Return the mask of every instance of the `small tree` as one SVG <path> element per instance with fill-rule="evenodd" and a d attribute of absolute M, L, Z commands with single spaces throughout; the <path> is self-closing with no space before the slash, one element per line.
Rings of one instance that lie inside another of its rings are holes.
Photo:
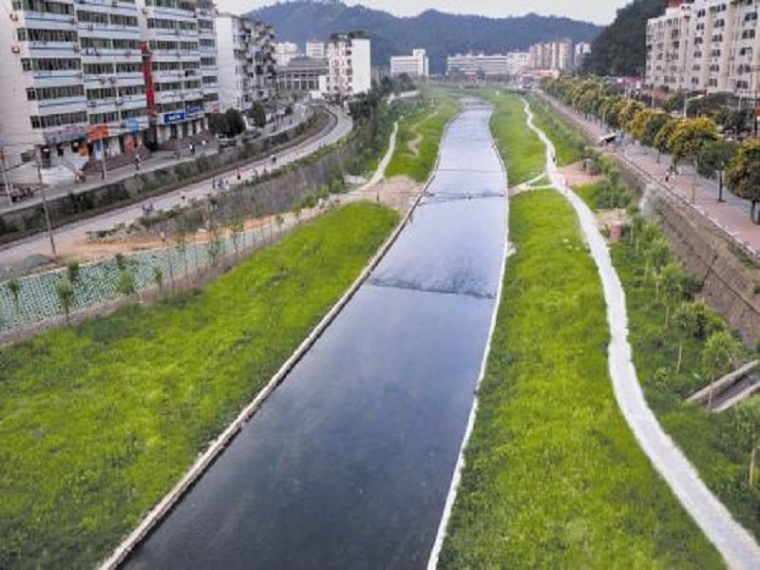
<path fill-rule="evenodd" d="M 68 279 L 57 280 L 54 286 L 57 297 L 65 314 L 66 320 L 68 322 L 73 301 L 74 291 L 72 284 Z"/>
<path fill-rule="evenodd" d="M 128 269 L 121 269 L 118 274 L 117 287 L 117 291 L 128 300 L 136 294 L 136 287 L 134 275 Z"/>
<path fill-rule="evenodd" d="M 280 233 L 280 235 L 282 231 L 282 227 L 284 223 L 284 219 L 282 215 L 278 214 L 275 217 L 275 222 L 278 228 L 278 233 Z"/>
<path fill-rule="evenodd" d="M 740 440 L 740 445 L 749 451 L 750 456 L 749 461 L 749 469 L 748 486 L 751 491 L 754 487 L 755 483 L 756 465 L 756 451 L 759 443 L 760 435 L 760 399 L 756 398 L 751 398 L 738 405 L 735 411 L 734 422 L 737 428 Z"/>
<path fill-rule="evenodd" d="M 667 263 L 670 255 L 670 249 L 668 243 L 662 236 L 657 236 L 652 242 L 648 243 L 645 254 L 646 254 L 645 273 L 645 280 L 648 276 L 651 268 L 655 274 L 658 274 L 663 266 Z"/>
<path fill-rule="evenodd" d="M 153 266 L 153 279 L 159 291 L 159 293 L 163 293 L 164 275 L 162 269 L 158 266 Z"/>
<path fill-rule="evenodd" d="M 710 384 L 707 409 L 712 409 L 715 381 L 726 372 L 734 360 L 740 349 L 739 344 L 729 332 L 724 330 L 713 333 L 706 341 L 702 354 L 702 360 L 704 369 L 710 380 Z"/>
<path fill-rule="evenodd" d="M 674 262 L 670 261 L 661 269 L 660 274 L 666 308 L 665 321 L 665 328 L 667 329 L 669 325 L 671 307 L 673 304 L 681 301 L 683 296 L 683 289 L 684 277 L 680 267 Z"/>
<path fill-rule="evenodd" d="M 13 274 L 7 282 L 6 286 L 10 293 L 13 299 L 14 304 L 17 315 L 20 311 L 20 293 L 21 287 L 20 282 L 16 276 Z"/>
<path fill-rule="evenodd" d="M 670 150 L 671 139 L 675 132 L 680 122 L 678 119 L 668 119 L 657 133 L 654 139 L 654 145 L 658 153 L 658 162 L 659 160 L 659 154 L 667 154 Z"/>
<path fill-rule="evenodd" d="M 255 126 L 259 128 L 264 128 L 266 125 L 266 112 L 263 106 L 259 102 L 255 102 L 252 106 L 248 112 L 248 116 Z"/>
<path fill-rule="evenodd" d="M 676 372 L 679 373 L 681 369 L 683 353 L 683 349 L 686 339 L 693 338 L 696 333 L 698 323 L 697 322 L 698 316 L 694 304 L 690 303 L 682 303 L 676 310 L 673 315 L 673 322 L 679 341 L 677 365 Z"/>
<path fill-rule="evenodd" d="M 245 131 L 246 125 L 242 114 L 237 109 L 231 108 L 224 112 L 225 117 L 226 129 L 224 134 L 229 137 L 236 137 Z"/>
<path fill-rule="evenodd" d="M 670 148 L 674 163 L 678 163 L 684 160 L 690 162 L 694 168 L 691 202 L 695 202 L 698 165 L 697 161 L 702 149 L 707 142 L 716 140 L 718 136 L 717 127 L 711 119 L 702 117 L 694 119 L 687 119 L 680 122 L 670 139 Z"/>
<path fill-rule="evenodd" d="M 640 141 L 647 146 L 654 146 L 656 137 L 665 124 L 671 120 L 669 115 L 663 112 L 657 112 L 651 113 L 644 127 Z"/>
<path fill-rule="evenodd" d="M 206 245 L 206 247 L 212 269 L 216 272 L 219 267 L 223 252 L 223 244 L 219 230 L 216 226 L 212 226 L 210 238 Z"/>
<path fill-rule="evenodd" d="M 754 223 L 760 224 L 760 215 L 756 215 L 757 205 L 760 201 L 760 140 L 755 140 L 745 143 L 732 160 L 726 173 L 726 184 L 729 191 L 739 197 L 751 201 L 750 217 Z"/>
<path fill-rule="evenodd" d="M 235 255 L 236 259 L 239 259 L 239 245 L 240 239 L 243 234 L 245 228 L 244 223 L 242 216 L 237 213 L 234 216 L 234 217 L 229 226 L 230 231 L 230 235 L 232 240 L 235 251 Z"/>
<path fill-rule="evenodd" d="M 72 260 L 67 263 L 66 270 L 68 279 L 75 289 L 79 281 L 80 273 L 80 266 L 79 262 L 75 260 Z"/>
<path fill-rule="evenodd" d="M 183 220 L 179 220 L 174 236 L 174 239 L 178 250 L 182 256 L 185 268 L 186 278 L 189 274 L 189 271 L 187 255 L 187 232 L 185 224 Z"/>

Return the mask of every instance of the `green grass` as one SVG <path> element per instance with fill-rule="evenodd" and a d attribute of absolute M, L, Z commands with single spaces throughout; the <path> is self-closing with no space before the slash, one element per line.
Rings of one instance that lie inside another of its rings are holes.
<path fill-rule="evenodd" d="M 653 279 L 643 280 L 645 257 L 636 251 L 634 245 L 625 240 L 612 249 L 613 261 L 626 291 L 631 343 L 633 347 L 634 362 L 647 399 L 664 428 L 674 439 L 697 469 L 708 486 L 744 526 L 760 538 L 760 494 L 758 488 L 748 489 L 749 453 L 752 447 L 735 411 L 713 414 L 685 402 L 688 397 L 709 382 L 701 369 L 701 351 L 706 338 L 690 338 L 685 342 L 682 369 L 676 373 L 678 337 L 664 327 L 663 316 L 665 309 L 664 302 L 656 299 Z M 711 328 L 719 328 L 724 326 L 719 316 L 710 315 Z"/>
<path fill-rule="evenodd" d="M 517 95 L 491 90 L 480 90 L 477 94 L 490 102 L 494 105 L 494 114 L 491 120 L 491 129 L 500 153 L 508 169 L 509 186 L 515 186 L 528 181 L 543 173 L 545 169 L 545 153 L 543 145 L 536 135 L 527 127 L 523 101 Z"/>
<path fill-rule="evenodd" d="M 608 376 L 607 357 L 608 330 L 602 291 L 593 261 L 584 247 L 571 206 L 554 191 L 538 191 L 516 196 L 511 206 L 511 239 L 518 252 L 509 259 L 501 304 L 484 382 L 480 391 L 480 410 L 466 454 L 466 466 L 441 557 L 442 568 L 721 568 L 722 560 L 699 531 L 641 451 L 618 410 Z"/>
<path fill-rule="evenodd" d="M 409 105 L 408 114 L 400 121 L 395 152 L 386 171 L 386 176 L 406 175 L 418 182 L 423 182 L 428 179 L 437 160 L 439 146 L 446 127 L 459 111 L 459 104 L 453 95 L 445 90 L 428 88 L 423 91 L 423 98 L 413 105 Z"/>
<path fill-rule="evenodd" d="M 108 317 L 95 319 L 75 327 L 46 333 L 27 343 L 0 350 L 0 567 L 87 568 L 106 556 L 118 542 L 172 486 L 207 445 L 256 394 L 352 282 L 399 220 L 397 213 L 368 203 L 347 206 L 295 231 L 280 244 L 255 255 L 205 289 L 179 295 L 153 306 L 125 308 Z"/>
<path fill-rule="evenodd" d="M 577 131 L 570 127 L 561 119 L 557 117 L 545 103 L 536 97 L 530 97 L 529 101 L 535 116 L 535 125 L 542 130 L 552 141 L 555 147 L 557 163 L 560 166 L 566 166 L 577 162 L 583 158 L 583 154 L 586 144 L 583 138 Z"/>

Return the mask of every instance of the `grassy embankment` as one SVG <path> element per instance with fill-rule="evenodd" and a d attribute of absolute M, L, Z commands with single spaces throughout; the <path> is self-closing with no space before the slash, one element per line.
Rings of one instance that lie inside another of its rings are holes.
<path fill-rule="evenodd" d="M 639 229 L 638 236 L 627 229 L 628 238 L 612 248 L 612 258 L 626 291 L 630 336 L 636 369 L 647 399 L 663 427 L 685 453 L 710 488 L 745 527 L 760 538 L 760 490 L 757 485 L 749 485 L 749 460 L 752 447 L 760 441 L 760 403 L 751 400 L 730 411 L 715 415 L 686 402 L 689 396 L 709 383 L 710 372 L 705 369 L 703 355 L 708 338 L 713 333 L 727 329 L 725 322 L 699 302 L 699 285 L 688 279 L 669 251 L 661 263 L 664 267 L 670 261 L 679 267 L 680 277 L 683 281 L 675 299 L 663 293 L 662 275 L 656 276 L 651 267 L 651 244 L 662 243 L 665 238 L 655 225 Z M 601 159 L 601 167 L 606 176 L 603 181 L 577 189 L 578 193 L 593 210 L 628 206 L 633 200 L 633 193 L 619 182 L 619 172 L 609 159 Z M 683 305 L 695 308 L 700 316 L 697 328 L 689 334 L 682 334 L 675 324 L 665 323 L 664 314 L 672 315 Z M 734 365 L 758 357 L 740 349 L 736 355 Z M 683 350 L 681 366 L 678 370 L 679 344 Z"/>
<path fill-rule="evenodd" d="M 458 101 L 451 93 L 442 89 L 424 88 L 423 97 L 413 103 L 405 103 L 405 116 L 399 123 L 395 152 L 386 171 L 387 178 L 399 175 L 405 175 L 418 182 L 425 182 L 429 177 L 436 162 L 440 143 L 446 126 L 459 111 L 460 107 Z"/>
<path fill-rule="evenodd" d="M 255 255 L 205 289 L 179 295 L 152 306 L 132 306 L 75 327 L 46 333 L 27 343 L 0 351 L 0 567 L 86 568 L 105 556 L 170 488 L 206 446 L 256 394 L 351 283 L 398 222 L 397 213 L 371 204 L 350 205 L 292 233 L 276 246 Z"/>
<path fill-rule="evenodd" d="M 710 567 L 721 567 L 720 557 L 699 531 L 640 450 L 617 408 L 607 370 L 608 330 L 602 291 L 593 261 L 583 244 L 573 210 L 557 192 L 538 191 L 515 196 L 511 209 L 511 239 L 518 251 L 508 262 L 503 294 L 486 375 L 481 388 L 478 418 L 466 454 L 466 465 L 440 561 L 443 568 L 538 567 Z M 496 133 L 510 133 L 513 138 L 502 138 L 499 145 L 510 149 L 534 138 L 520 126 L 517 112 L 494 117 L 493 128 Z M 527 174 L 531 168 L 513 159 L 513 169 Z M 500 108 L 515 108 L 504 102 Z"/>

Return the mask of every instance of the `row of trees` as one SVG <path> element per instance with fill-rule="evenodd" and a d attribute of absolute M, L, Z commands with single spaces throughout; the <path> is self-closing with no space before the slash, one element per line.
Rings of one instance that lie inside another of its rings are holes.
<path fill-rule="evenodd" d="M 644 145 L 656 148 L 659 153 L 670 154 L 674 166 L 684 163 L 692 164 L 695 169 L 694 189 L 697 173 L 707 177 L 719 178 L 722 186 L 724 172 L 726 188 L 732 193 L 751 202 L 751 219 L 760 225 L 760 217 L 757 206 L 760 201 L 760 140 L 752 140 L 742 143 L 726 140 L 721 136 L 716 119 L 728 112 L 723 108 L 714 110 L 711 116 L 675 117 L 664 109 L 648 107 L 642 102 L 624 97 L 617 93 L 616 87 L 596 78 L 577 78 L 566 76 L 546 83 L 545 88 L 547 92 L 559 98 L 588 117 L 594 116 L 613 129 L 620 129 L 630 134 Z"/>

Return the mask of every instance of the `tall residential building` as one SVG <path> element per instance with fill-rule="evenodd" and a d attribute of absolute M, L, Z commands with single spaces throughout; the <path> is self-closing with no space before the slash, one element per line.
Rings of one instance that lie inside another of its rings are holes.
<path fill-rule="evenodd" d="M 302 55 L 297 44 L 290 42 L 279 42 L 274 44 L 274 54 L 276 66 L 283 67 L 287 66 L 290 61 L 291 60 Z"/>
<path fill-rule="evenodd" d="M 0 140 L 5 148 L 4 154 L 9 167 L 40 156 L 43 166 L 59 163 L 74 164 L 94 151 L 94 141 L 104 139 L 103 145 L 110 156 L 133 150 L 140 141 L 139 133 L 148 127 L 148 114 L 145 85 L 142 74 L 141 40 L 137 6 L 128 0 L 91 0 L 71 2 L 1 0 L 6 15 L 0 23 L 0 92 Z"/>
<path fill-rule="evenodd" d="M 326 57 L 328 65 L 327 90 L 327 96 L 339 101 L 343 101 L 359 94 L 368 92 L 372 85 L 371 48 L 370 40 L 357 33 L 350 33 L 346 34 L 334 34 L 327 43 L 326 50 Z"/>
<path fill-rule="evenodd" d="M 306 57 L 313 59 L 326 59 L 326 47 L 324 42 L 314 40 L 306 42 L 305 51 Z"/>
<path fill-rule="evenodd" d="M 530 47 L 529 54 L 529 65 L 532 69 L 539 70 L 566 71 L 568 72 L 574 70 L 574 47 L 570 40 L 555 41 L 536 44 Z"/>
<path fill-rule="evenodd" d="M 218 15 L 216 22 L 216 33 L 218 53 L 218 74 L 220 111 L 233 108 L 243 111 L 249 109 L 254 102 L 269 99 L 273 93 L 276 75 L 274 57 L 274 35 L 272 27 L 262 22 L 250 18 L 224 13 Z"/>
<path fill-rule="evenodd" d="M 393 56 L 390 60 L 390 72 L 391 76 L 396 76 L 405 74 L 412 78 L 425 78 L 429 76 L 429 59 L 424 49 L 414 49 L 411 56 Z"/>
<path fill-rule="evenodd" d="M 760 87 L 760 27 L 758 19 L 760 4 L 757 0 L 694 0 L 690 2 L 671 0 L 665 14 L 661 17 L 649 20 L 647 28 L 647 46 L 646 85 L 659 89 L 732 93 L 743 98 L 753 98 Z"/>
<path fill-rule="evenodd" d="M 587 55 L 591 53 L 591 44 L 583 42 L 578 42 L 580 43 L 575 44 L 574 51 L 574 69 L 581 69 L 583 65 L 585 59 Z"/>
<path fill-rule="evenodd" d="M 202 82 L 204 110 L 206 114 L 220 112 L 218 73 L 218 64 L 217 41 L 215 28 L 216 14 L 216 8 L 212 0 L 197 0 L 197 6 L 196 10 L 198 25 L 200 61 L 201 66 L 200 71 Z"/>
<path fill-rule="evenodd" d="M 456 55 L 447 57 L 447 75 L 459 73 L 470 76 L 475 76 L 481 73 L 487 76 L 507 76 L 509 73 L 508 56 L 501 54 L 490 55 L 476 54 Z"/>

